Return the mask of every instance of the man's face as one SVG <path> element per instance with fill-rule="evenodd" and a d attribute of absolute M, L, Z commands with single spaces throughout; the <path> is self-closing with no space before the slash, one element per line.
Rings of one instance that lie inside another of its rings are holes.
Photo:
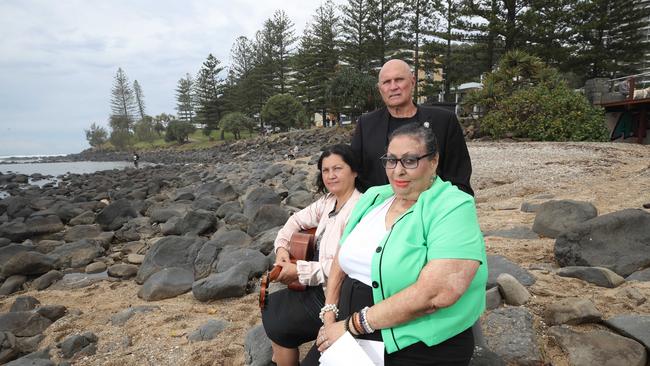
<path fill-rule="evenodd" d="M 412 92 L 415 82 L 414 78 L 407 65 L 400 63 L 392 63 L 388 62 L 381 70 L 379 74 L 379 81 L 378 85 L 380 93 L 385 104 L 389 107 L 405 107 L 412 103 Z"/>

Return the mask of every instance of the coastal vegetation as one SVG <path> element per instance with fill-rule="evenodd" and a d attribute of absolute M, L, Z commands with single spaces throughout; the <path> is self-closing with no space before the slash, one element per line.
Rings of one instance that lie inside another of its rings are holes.
<path fill-rule="evenodd" d="M 166 140 L 178 143 L 192 141 L 191 134 L 177 136 L 178 130 L 191 131 L 191 124 L 210 139 L 226 140 L 228 134 L 239 139 L 241 131 L 265 131 L 265 125 L 272 125 L 271 130 L 311 126 L 318 120 L 342 120 L 342 114 L 354 121 L 363 113 L 382 106 L 375 87 L 377 70 L 389 58 L 403 58 L 411 64 L 417 79 L 413 98 L 419 102 L 455 101 L 454 89 L 463 83 L 482 81 L 484 87 L 480 103 L 486 112 L 475 124 L 480 127 L 480 132 L 497 138 L 507 136 L 546 140 L 602 140 L 603 134 L 601 112 L 588 106 L 584 97 L 576 92 L 588 79 L 598 77 L 614 78 L 635 73 L 648 65 L 644 57 L 650 45 L 644 38 L 643 30 L 650 15 L 650 8 L 639 0 L 552 0 L 489 0 L 349 0 L 342 7 L 328 1 L 317 8 L 302 34 L 296 34 L 294 23 L 283 10 L 275 11 L 252 37 L 240 36 L 232 43 L 228 66 L 207 50 L 207 57 L 197 70 L 183 73 L 174 91 L 176 98 L 175 114 L 147 115 L 143 85 L 136 80 L 131 84 L 122 68 L 117 69 L 111 92 L 108 141 L 103 143 L 99 122 L 87 137 L 92 147 L 128 149 L 144 144 L 153 144 L 167 134 L 164 130 L 173 122 L 174 130 Z M 499 79 L 505 55 L 513 51 L 525 52 L 547 66 L 542 72 L 546 80 L 522 76 L 515 88 L 500 88 L 509 83 Z M 223 119 L 229 113 L 239 113 L 247 118 Z M 273 113 L 275 103 L 283 104 L 283 112 Z"/>
<path fill-rule="evenodd" d="M 495 71 L 487 74 L 483 81 L 484 88 L 474 92 L 467 99 L 466 104 L 481 106 L 484 116 L 481 120 L 482 133 L 499 138 L 506 137 L 526 138 L 545 141 L 581 141 L 585 140 L 596 141 L 606 141 L 608 136 L 604 121 L 604 115 L 602 108 L 591 106 L 585 97 L 569 88 L 565 80 L 561 78 L 556 69 L 549 67 L 537 57 L 518 51 L 511 51 L 504 55 Z"/>

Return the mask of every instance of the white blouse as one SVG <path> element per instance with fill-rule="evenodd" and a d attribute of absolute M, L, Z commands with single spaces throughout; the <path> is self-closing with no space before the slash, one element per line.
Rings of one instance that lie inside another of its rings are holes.
<path fill-rule="evenodd" d="M 394 195 L 381 205 L 375 208 L 365 215 L 348 235 L 340 248 L 338 260 L 341 268 L 348 276 L 370 286 L 371 286 L 371 266 L 372 258 L 378 245 L 389 231 L 386 227 L 385 222 L 386 215 L 394 199 Z"/>

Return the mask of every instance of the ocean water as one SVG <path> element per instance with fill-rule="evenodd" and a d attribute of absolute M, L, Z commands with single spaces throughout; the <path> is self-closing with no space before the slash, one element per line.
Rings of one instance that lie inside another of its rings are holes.
<path fill-rule="evenodd" d="M 30 175 L 35 173 L 39 173 L 43 175 L 59 176 L 71 173 L 76 174 L 92 173 L 98 171 L 116 169 L 123 169 L 127 167 L 132 167 L 134 163 L 125 161 L 105 162 L 83 161 L 78 162 L 32 163 L 24 163 L 2 164 L 0 159 L 0 172 L 5 174 L 9 172 Z"/>
<path fill-rule="evenodd" d="M 103 170 L 122 169 L 129 167 L 133 167 L 133 163 L 128 161 L 100 162 L 91 161 L 47 163 L 29 162 L 30 161 L 39 161 L 38 157 L 27 157 L 19 159 L 3 157 L 0 157 L 0 173 L 6 174 L 10 172 L 13 173 L 29 175 L 39 173 L 45 176 L 52 176 L 53 178 L 40 179 L 38 180 L 29 179 L 29 184 L 41 186 L 50 183 L 58 184 L 57 177 L 72 173 L 73 174 L 81 174 L 92 173 Z M 3 191 L 0 186 L 0 199 L 8 196 L 7 192 Z M 2 163 L 8 161 L 23 161 L 19 163 Z M 140 163 L 140 166 L 149 165 Z"/>

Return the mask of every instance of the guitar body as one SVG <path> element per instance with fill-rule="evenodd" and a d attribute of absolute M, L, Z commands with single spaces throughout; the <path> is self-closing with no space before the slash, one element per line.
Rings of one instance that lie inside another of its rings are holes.
<path fill-rule="evenodd" d="M 315 241 L 314 234 L 316 229 L 314 228 L 305 231 L 294 233 L 289 242 L 289 247 L 290 261 L 295 264 L 299 260 L 310 260 L 313 258 L 315 251 Z M 268 294 L 268 287 L 271 282 L 275 282 L 281 272 L 282 268 L 281 266 L 274 266 L 274 268 L 262 276 L 260 288 L 259 303 L 261 310 L 265 307 Z M 307 287 L 296 280 L 288 285 L 288 289 L 295 291 L 305 291 Z"/>

